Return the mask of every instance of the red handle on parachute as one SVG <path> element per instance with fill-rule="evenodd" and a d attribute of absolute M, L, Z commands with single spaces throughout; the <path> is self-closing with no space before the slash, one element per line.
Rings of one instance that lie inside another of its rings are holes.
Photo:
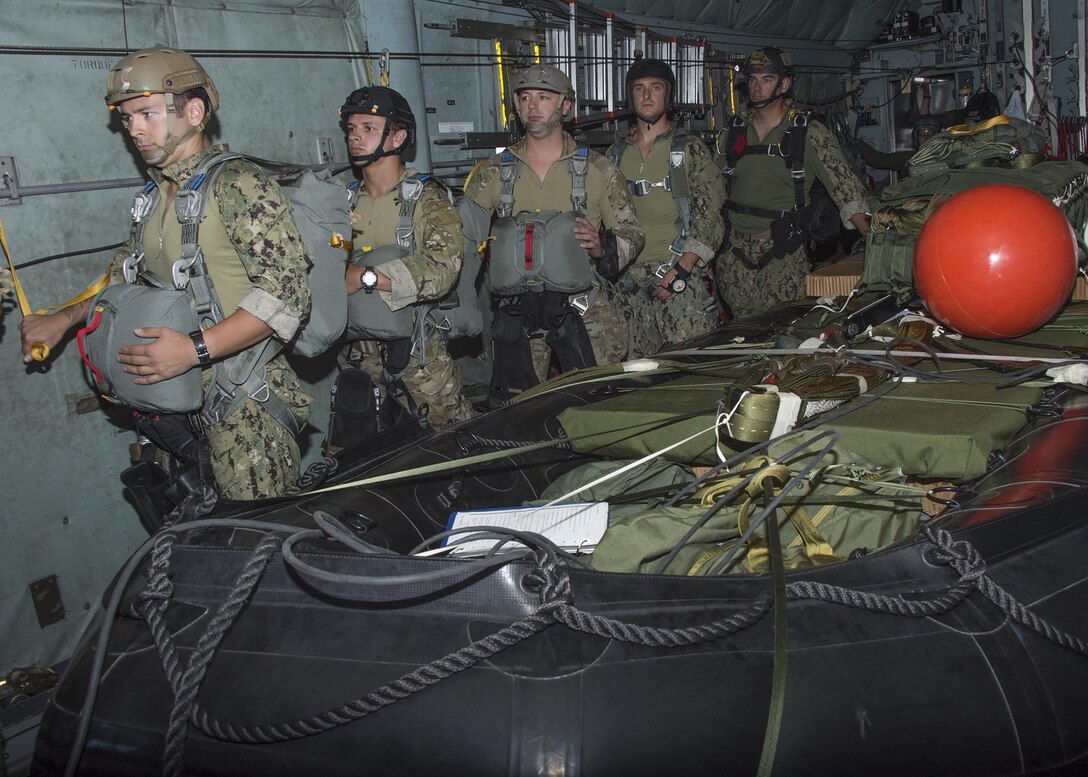
<path fill-rule="evenodd" d="M 76 334 L 77 344 L 81 359 L 91 372 L 99 386 L 105 385 L 106 382 L 100 371 L 89 359 L 87 355 L 84 341 L 85 335 L 95 332 L 101 323 L 102 313 L 101 308 L 96 308 L 94 316 L 88 325 L 78 330 Z"/>

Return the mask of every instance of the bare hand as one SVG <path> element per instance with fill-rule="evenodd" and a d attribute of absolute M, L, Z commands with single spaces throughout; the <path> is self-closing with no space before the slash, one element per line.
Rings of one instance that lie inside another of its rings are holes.
<path fill-rule="evenodd" d="M 677 274 L 676 268 L 670 268 L 654 287 L 649 291 L 655 299 L 668 300 L 678 296 L 670 290 L 669 285 L 672 280 Z"/>
<path fill-rule="evenodd" d="M 127 373 L 138 376 L 133 382 L 142 385 L 149 385 L 181 375 L 199 364 L 194 344 L 188 335 L 169 328 L 159 327 L 134 328 L 133 332 L 136 336 L 151 339 L 149 343 L 142 345 L 132 345 L 119 348 L 117 360 L 124 365 L 123 369 Z"/>
<path fill-rule="evenodd" d="M 28 364 L 35 361 L 31 351 L 37 346 L 44 345 L 50 350 L 54 349 L 67 332 L 72 326 L 72 322 L 64 309 L 54 314 L 48 315 L 41 315 L 33 314 L 25 316 L 19 325 L 22 346 L 23 362 Z"/>
<path fill-rule="evenodd" d="M 587 250 L 591 258 L 597 259 L 604 255 L 604 250 L 602 246 L 598 229 L 592 226 L 588 220 L 581 216 L 577 216 L 575 220 L 575 225 L 573 228 L 573 232 L 581 247 Z"/>

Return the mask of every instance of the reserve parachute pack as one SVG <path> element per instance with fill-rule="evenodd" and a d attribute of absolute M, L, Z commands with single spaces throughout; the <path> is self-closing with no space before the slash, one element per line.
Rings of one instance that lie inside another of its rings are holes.
<path fill-rule="evenodd" d="M 482 330 L 482 315 L 478 302 L 477 282 L 481 266 L 478 248 L 464 239 L 462 264 L 456 286 L 439 301 L 407 306 L 393 312 L 378 293 L 367 293 L 362 290 L 348 296 L 348 338 L 354 340 L 364 339 L 391 340 L 414 337 L 421 343 L 433 329 L 439 331 L 446 339 L 478 335 Z M 400 187 L 400 207 L 396 232 L 396 243 L 377 247 L 355 247 L 351 261 L 357 266 L 380 266 L 387 262 L 405 257 L 415 250 L 414 215 L 425 186 L 429 181 L 438 186 L 452 203 L 451 192 L 438 178 L 425 174 L 413 174 L 405 178 Z M 349 185 L 350 205 L 358 195 L 359 181 Z"/>
<path fill-rule="evenodd" d="M 98 390 L 109 399 L 145 412 L 187 413 L 199 410 L 205 424 L 223 419 L 250 397 L 260 402 L 285 428 L 297 433 L 300 423 L 287 406 L 266 385 L 264 366 L 281 350 L 272 338 L 212 365 L 212 383 L 203 391 L 201 370 L 191 370 L 178 377 L 150 385 L 137 385 L 116 360 L 117 347 L 142 341 L 132 335 L 134 326 L 164 326 L 186 333 L 218 323 L 225 318 L 206 266 L 197 236 L 216 180 L 227 162 L 241 161 L 254 165 L 278 183 L 291 205 L 293 218 L 313 263 L 307 274 L 312 296 L 312 312 L 288 346 L 303 356 L 317 356 L 337 342 L 343 333 L 348 313 L 343 277 L 350 224 L 343 188 L 325 171 L 315 173 L 304 167 L 280 164 L 229 152 L 211 156 L 181 188 L 175 197 L 174 210 L 182 229 L 182 255 L 173 265 L 171 279 L 158 278 L 144 266 L 143 229 L 159 198 L 157 187 L 152 182 L 136 195 L 133 207 L 135 250 L 124 262 L 122 270 L 126 283 L 108 286 L 92 303 L 86 325 L 77 335 L 80 352 Z"/>
<path fill-rule="evenodd" d="M 808 126 L 812 118 L 809 112 L 794 110 L 788 116 L 789 126 L 778 144 L 748 144 L 747 139 L 747 123 L 738 115 L 733 117 L 728 129 L 720 131 L 716 139 L 716 152 L 726 160 L 721 172 L 725 175 L 729 197 L 725 206 L 730 210 L 772 220 L 770 228 L 774 242 L 774 254 L 777 259 L 798 249 L 809 239 L 819 243 L 837 236 L 841 225 L 838 210 L 823 187 L 814 185 L 811 192 L 811 198 L 806 203 L 806 177 L 804 168 L 805 150 Z M 754 154 L 781 157 L 790 171 L 794 191 L 795 207 L 788 211 L 775 211 L 733 202 L 731 198 L 735 169 L 739 158 Z"/>
<path fill-rule="evenodd" d="M 573 208 L 570 212 L 547 211 L 514 213 L 513 187 L 520 174 L 520 162 L 510 151 L 504 151 L 500 158 L 500 175 L 501 187 L 498 217 L 491 229 L 492 237 L 488 278 L 491 290 L 497 296 L 515 296 L 528 292 L 550 291 L 568 294 L 586 291 L 593 285 L 595 275 L 589 256 L 573 233 L 576 217 L 585 216 L 587 199 L 585 187 L 589 164 L 589 148 L 579 147 L 568 162 L 572 181 L 571 201 Z"/>

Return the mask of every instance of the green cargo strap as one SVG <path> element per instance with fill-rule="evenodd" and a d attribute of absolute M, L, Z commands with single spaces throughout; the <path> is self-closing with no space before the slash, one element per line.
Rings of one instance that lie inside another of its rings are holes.
<path fill-rule="evenodd" d="M 765 519 L 771 562 L 774 617 L 774 657 L 768 717 L 758 770 L 757 777 L 771 777 L 784 714 L 788 652 L 787 594 L 783 559 L 776 511 L 772 509 Z M 776 476 L 770 472 L 757 478 L 762 484 L 765 504 L 770 505 L 773 498 L 773 487 L 770 480 Z M 779 489 L 784 485 L 784 481 L 778 481 Z"/>
<path fill-rule="evenodd" d="M 520 161 L 511 151 L 504 151 L 500 158 L 500 201 L 496 212 L 500 218 L 512 216 L 514 207 L 513 188 L 520 175 Z M 568 163 L 572 182 L 571 200 L 575 213 L 585 215 L 587 203 L 586 182 L 589 164 L 589 147 L 578 147 Z"/>

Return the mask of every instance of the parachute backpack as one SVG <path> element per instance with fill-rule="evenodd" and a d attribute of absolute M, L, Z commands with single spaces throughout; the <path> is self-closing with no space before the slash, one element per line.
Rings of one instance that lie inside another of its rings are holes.
<path fill-rule="evenodd" d="M 307 276 L 313 298 L 311 314 L 288 346 L 303 356 L 316 356 L 331 347 L 342 336 L 347 317 L 347 302 L 343 285 L 346 239 L 351 230 L 342 186 L 332 181 L 327 172 L 316 174 L 304 167 L 279 164 L 234 153 L 222 153 L 209 158 L 179 190 L 173 207 L 182 229 L 182 257 L 174 263 L 171 280 L 158 278 L 144 268 L 143 231 L 160 194 L 152 182 L 137 194 L 132 208 L 136 251 L 123 262 L 124 284 L 107 287 L 92 304 L 86 327 L 78 333 L 81 354 L 99 391 L 112 400 L 148 412 L 188 413 L 200 408 L 205 424 L 223 419 L 250 397 L 260 402 L 281 424 L 297 434 L 298 421 L 288 407 L 266 387 L 263 367 L 278 353 L 271 339 L 212 365 L 213 382 L 206 393 L 202 391 L 200 370 L 192 370 L 171 380 L 149 385 L 136 385 L 115 359 L 116 349 L 130 337 L 133 326 L 166 325 L 183 332 L 196 331 L 202 322 L 215 323 L 225 318 L 206 267 L 197 237 L 214 183 L 227 162 L 244 159 L 276 180 L 290 203 L 294 220 L 313 263 Z M 139 278 L 146 286 L 133 286 Z"/>

